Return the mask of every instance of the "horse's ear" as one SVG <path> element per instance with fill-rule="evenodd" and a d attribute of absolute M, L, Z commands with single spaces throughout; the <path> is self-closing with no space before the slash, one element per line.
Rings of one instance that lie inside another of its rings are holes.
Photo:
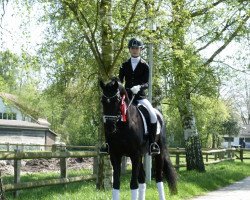
<path fill-rule="evenodd" d="M 119 84 L 118 81 L 115 81 L 114 84 L 115 88 L 119 88 Z"/>
<path fill-rule="evenodd" d="M 100 80 L 99 84 L 102 89 L 103 90 L 105 86 L 104 82 L 102 81 L 104 80 Z"/>

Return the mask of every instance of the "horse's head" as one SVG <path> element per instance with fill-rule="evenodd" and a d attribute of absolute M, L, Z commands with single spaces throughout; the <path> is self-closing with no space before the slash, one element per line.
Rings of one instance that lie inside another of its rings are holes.
<path fill-rule="evenodd" d="M 103 106 L 103 115 L 104 123 L 110 128 L 109 132 L 115 132 L 116 130 L 116 124 L 119 120 L 123 121 L 126 116 L 126 106 L 125 99 L 127 96 L 127 94 L 125 90 L 121 84 L 115 79 L 112 80 L 106 84 L 102 81 L 100 81 L 100 86 L 102 90 L 102 97 L 101 101 Z"/>

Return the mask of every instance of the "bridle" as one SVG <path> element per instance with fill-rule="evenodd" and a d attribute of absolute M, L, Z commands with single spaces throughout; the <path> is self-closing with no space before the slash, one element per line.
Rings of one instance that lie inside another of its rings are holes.
<path fill-rule="evenodd" d="M 116 133 L 117 131 L 117 125 L 118 121 L 123 121 L 123 119 L 122 114 L 120 108 L 119 111 L 117 115 L 103 115 L 103 122 L 106 123 L 108 121 L 113 123 L 114 129 L 113 133 Z M 112 96 L 108 96 L 103 93 L 102 94 L 103 97 L 105 98 L 107 103 L 110 103 L 112 99 L 117 98 L 119 105 L 122 106 L 120 105 L 126 102 L 123 102 L 125 98 L 125 95 L 121 96 L 120 93 L 119 89 L 118 89 L 116 94 L 115 94 Z M 134 96 L 133 97 L 126 108 L 124 112 L 126 113 L 128 109 L 132 103 L 133 102 Z"/>
<path fill-rule="evenodd" d="M 121 115 L 120 112 L 116 115 L 103 115 L 103 122 L 106 123 L 107 121 L 111 121 L 115 123 L 115 124 L 121 119 Z M 107 103 L 110 103 L 111 101 L 111 99 L 116 98 L 117 98 L 117 99 L 120 103 L 121 99 L 120 91 L 118 90 L 116 94 L 112 96 L 108 96 L 103 93 L 102 94 L 105 99 L 106 99 Z"/>

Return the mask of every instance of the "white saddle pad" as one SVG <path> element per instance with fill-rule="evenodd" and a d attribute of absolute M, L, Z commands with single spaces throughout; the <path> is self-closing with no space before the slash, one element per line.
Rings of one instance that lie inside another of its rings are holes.
<path fill-rule="evenodd" d="M 144 134 L 147 135 L 148 133 L 148 129 L 145 117 L 142 112 L 138 109 L 143 121 L 144 129 Z M 157 120 L 157 128 L 156 135 L 160 134 L 161 126 L 159 122 L 159 120 Z"/>

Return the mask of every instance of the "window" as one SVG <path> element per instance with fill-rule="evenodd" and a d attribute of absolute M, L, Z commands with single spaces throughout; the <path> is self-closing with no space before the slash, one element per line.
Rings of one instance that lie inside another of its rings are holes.
<path fill-rule="evenodd" d="M 13 120 L 16 120 L 17 118 L 17 117 L 16 113 L 12 113 L 13 116 L 12 117 Z"/>
<path fill-rule="evenodd" d="M 0 119 L 16 120 L 17 118 L 17 117 L 16 113 L 0 113 Z"/>
<path fill-rule="evenodd" d="M 7 119 L 7 113 L 3 113 L 3 119 Z"/>
<path fill-rule="evenodd" d="M 7 119 L 10 120 L 11 120 L 12 116 L 12 114 L 10 113 L 7 114 Z"/>
<path fill-rule="evenodd" d="M 245 138 L 245 142 L 250 143 L 250 138 Z"/>
<path fill-rule="evenodd" d="M 224 141 L 227 142 L 233 142 L 234 140 L 234 138 L 232 137 L 224 137 Z"/>

